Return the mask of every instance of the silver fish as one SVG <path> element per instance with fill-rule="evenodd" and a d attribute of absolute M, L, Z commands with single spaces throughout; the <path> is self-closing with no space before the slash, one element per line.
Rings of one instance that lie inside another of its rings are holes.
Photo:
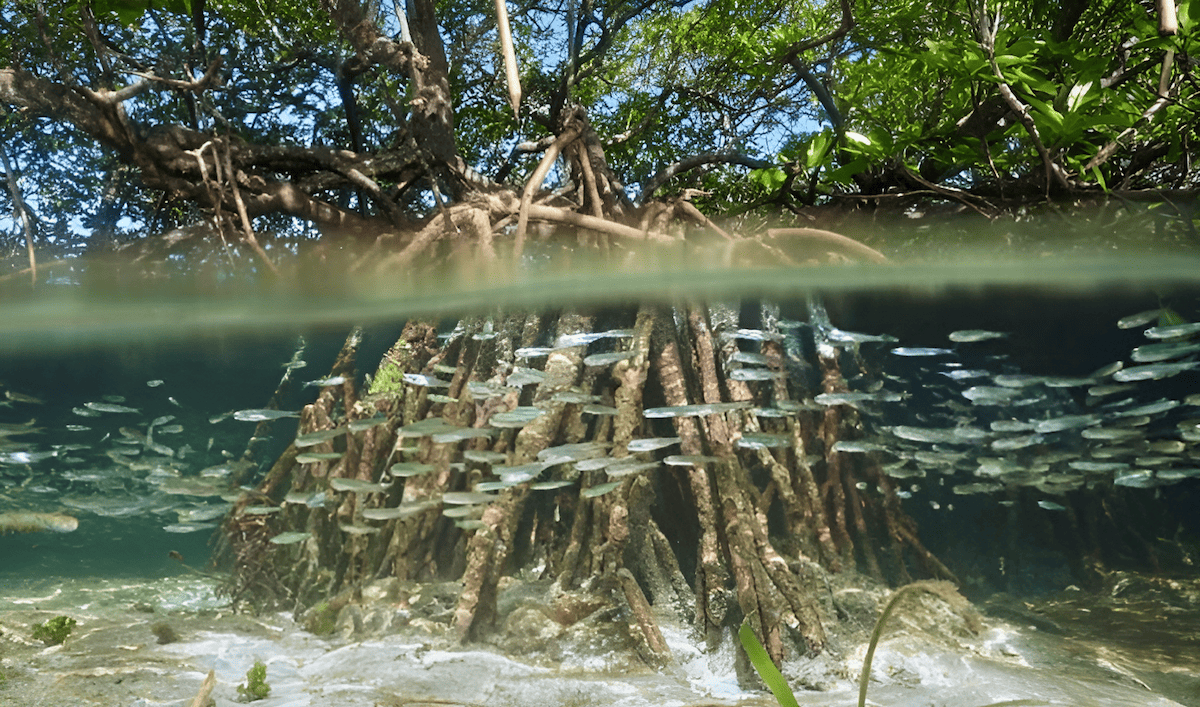
<path fill-rule="evenodd" d="M 1146 330 L 1144 334 L 1147 338 L 1158 339 L 1166 339 L 1193 335 L 1200 332 L 1200 323 L 1186 323 L 1154 327 Z"/>
<path fill-rule="evenodd" d="M 1139 326 L 1143 326 L 1159 319 L 1162 312 L 1161 307 L 1156 309 L 1148 310 L 1121 318 L 1117 323 L 1118 328 L 1125 329 L 1135 328 Z"/>
<path fill-rule="evenodd" d="M 944 355 L 953 353 L 951 349 L 941 348 L 915 347 L 898 347 L 890 350 L 893 354 L 906 357 L 920 357 Z"/>
<path fill-rule="evenodd" d="M 98 402 L 88 402 L 84 404 L 86 408 L 99 412 L 116 413 L 139 413 L 138 409 L 114 403 Z"/>
<path fill-rule="evenodd" d="M 962 330 L 953 332 L 948 337 L 950 341 L 958 343 L 971 343 L 1007 337 L 1007 333 L 982 330 Z"/>
<path fill-rule="evenodd" d="M 310 381 L 305 383 L 304 387 L 319 387 L 336 386 L 344 384 L 347 380 L 345 376 L 334 376 L 326 378 Z"/>
<path fill-rule="evenodd" d="M 257 422 L 280 419 L 290 417 L 299 417 L 299 412 L 285 411 L 270 409 L 249 409 L 239 411 L 232 413 L 235 420 L 246 422 Z"/>
<path fill-rule="evenodd" d="M 973 386 L 962 392 L 962 396 L 970 400 L 977 405 L 994 405 L 1009 402 L 1020 393 L 1020 389 L 994 386 Z"/>

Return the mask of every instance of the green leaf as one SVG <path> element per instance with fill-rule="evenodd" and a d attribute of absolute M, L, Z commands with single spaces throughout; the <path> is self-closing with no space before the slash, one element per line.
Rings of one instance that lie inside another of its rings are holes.
<path fill-rule="evenodd" d="M 1037 114 L 1046 118 L 1049 125 L 1053 127 L 1056 131 L 1061 129 L 1063 125 L 1063 116 L 1050 105 L 1046 102 L 1031 96 L 1026 99 L 1030 105 L 1034 108 Z"/>
<path fill-rule="evenodd" d="M 753 630 L 748 623 L 743 623 L 739 629 L 739 639 L 750 661 L 764 682 L 772 692 L 781 707 L 799 707 L 793 692 L 755 635 Z"/>
<path fill-rule="evenodd" d="M 787 174 L 780 169 L 771 167 L 773 168 L 760 169 L 752 170 L 749 174 L 750 179 L 760 184 L 769 191 L 773 192 L 777 190 L 783 185 L 787 178 Z"/>
<path fill-rule="evenodd" d="M 849 140 L 867 146 L 871 146 L 872 144 L 871 140 L 866 136 L 854 131 L 845 131 L 845 137 Z"/>
<path fill-rule="evenodd" d="M 870 165 L 869 160 L 864 157 L 860 156 L 848 163 L 838 168 L 829 172 L 826 176 L 829 181 L 833 182 L 850 183 L 852 175 L 863 171 Z"/>
<path fill-rule="evenodd" d="M 1175 326 L 1188 323 L 1181 315 L 1169 307 L 1163 307 L 1160 312 L 1158 323 L 1159 326 Z"/>
<path fill-rule="evenodd" d="M 1088 81 L 1089 82 L 1077 84 L 1070 89 L 1067 100 L 1067 110 L 1070 112 L 1076 112 L 1083 104 L 1084 100 L 1092 86 L 1094 82 Z"/>
<path fill-rule="evenodd" d="M 1104 177 L 1098 166 L 1092 167 L 1092 172 L 1097 182 L 1106 193 L 1110 192 L 1109 191 Z"/>
<path fill-rule="evenodd" d="M 826 131 L 814 136 L 807 146 L 805 153 L 805 163 L 806 169 L 810 170 L 814 169 L 827 159 L 826 158 L 833 143 L 833 136 L 831 132 Z"/>

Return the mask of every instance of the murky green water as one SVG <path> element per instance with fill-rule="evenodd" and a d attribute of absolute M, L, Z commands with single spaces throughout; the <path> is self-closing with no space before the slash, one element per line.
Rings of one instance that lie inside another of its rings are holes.
<path fill-rule="evenodd" d="M 620 307 L 633 302 L 725 302 L 744 330 L 795 333 L 799 361 L 812 349 L 811 302 L 823 304 L 834 332 L 895 338 L 853 343 L 865 365 L 851 390 L 881 397 L 862 400 L 863 442 L 881 445 L 928 547 L 956 571 L 974 599 L 1003 590 L 1033 601 L 1057 601 L 1080 569 L 1061 544 L 1064 513 L 1074 495 L 1118 477 L 1162 517 L 1148 526 L 1160 534 L 1116 552 L 1135 568 L 1145 547 L 1154 548 L 1162 565 L 1183 573 L 1198 561 L 1200 463 L 1194 421 L 1200 413 L 1200 363 L 1192 350 L 1155 361 L 1180 370 L 1099 374 L 1118 360 L 1127 372 L 1151 362 L 1134 360 L 1134 349 L 1165 341 L 1144 336 L 1163 317 L 1124 330 L 1116 325 L 1121 318 L 1166 306 L 1187 321 L 1200 321 L 1200 261 L 1192 258 L 1124 257 L 1073 261 L 981 262 L 880 267 L 709 269 L 651 263 L 627 272 L 545 271 L 516 280 L 463 278 L 454 284 L 379 280 L 285 287 L 96 284 L 96 278 L 3 298 L 0 320 L 0 512 L 68 513 L 80 521 L 76 532 L 0 535 L 0 628 L 12 643 L 0 653 L 49 676 L 64 656 L 45 658 L 11 635 L 45 611 L 69 613 L 74 602 L 97 628 L 136 624 L 138 602 L 185 622 L 215 621 L 211 583 L 190 570 L 205 568 L 212 531 L 233 496 L 187 494 L 180 480 L 222 478 L 248 448 L 257 468 L 239 470 L 250 484 L 296 433 L 295 419 L 283 418 L 252 443 L 255 423 L 236 420 L 230 413 L 264 407 L 291 361 L 304 360 L 300 383 L 325 376 L 350 326 L 365 325 L 359 377 L 375 365 L 409 316 L 438 317 L 449 331 L 458 315 L 486 316 L 500 308 Z M 900 656 L 879 704 L 975 704 L 1040 696 L 1052 704 L 1132 704 L 1128 684 L 1098 680 L 1095 655 L 1088 655 L 1077 698 L 1048 689 L 1059 651 L 1027 635 L 1009 640 L 1016 655 L 1046 674 L 1010 694 L 993 686 L 1013 682 L 1007 668 L 966 667 L 953 650 L 925 659 Z M 1109 663 L 1137 665 L 1148 704 L 1200 704 L 1200 670 L 1158 657 L 1157 621 L 1122 623 L 1111 609 L 1089 624 L 1085 605 L 1060 625 L 1090 638 L 1131 625 Z M 344 696 L 312 702 L 314 678 L 300 675 L 340 645 L 298 638 L 293 626 L 263 630 L 278 640 L 278 665 L 292 665 L 295 690 L 264 704 L 383 704 Z M 670 688 L 642 686 L 644 696 L 605 703 L 642 704 L 654 694 L 675 704 L 748 696 L 713 677 L 720 667 L 683 662 L 673 670 L 708 674 Z M 230 693 L 246 656 L 271 650 L 246 638 L 235 659 L 204 643 L 227 629 L 218 624 L 191 627 L 195 651 L 176 650 L 173 671 L 193 657 L 194 672 L 223 664 Z M 97 643 L 95 650 L 160 655 L 143 633 Z M 981 430 L 975 440 L 929 439 L 908 430 Z M 1194 619 L 1198 608 L 1182 593 L 1156 610 Z M 317 392 L 293 385 L 279 408 L 299 411 Z M 175 704 L 158 683 L 153 695 L 121 694 L 125 704 Z M 18 680 L 0 688 L 0 704 L 40 704 L 13 692 Z M 977 330 L 1002 333 L 1004 337 L 952 342 L 950 333 Z M 962 693 L 963 675 L 987 676 L 979 693 Z M 1172 650 L 1200 655 L 1195 644 L 1173 633 Z M 754 335 L 738 340 L 753 377 Z M 847 703 L 843 695 L 820 697 L 814 704 Z M 1149 680 L 1159 662 L 1170 679 Z M 1119 464 L 1096 472 L 1080 462 Z M 29 675 L 10 660 L 0 670 Z M 908 356 L 895 350 L 945 349 Z M 1019 472 L 990 459 L 1019 462 Z M 192 690 L 191 676 L 172 689 Z M 1126 387 L 1096 395 L 1102 385 Z"/>

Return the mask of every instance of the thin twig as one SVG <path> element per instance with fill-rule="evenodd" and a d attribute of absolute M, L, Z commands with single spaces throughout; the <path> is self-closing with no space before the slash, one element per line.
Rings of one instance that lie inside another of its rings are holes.
<path fill-rule="evenodd" d="M 277 268 L 267 255 L 255 237 L 252 226 L 238 187 L 236 173 L 233 169 L 230 155 L 232 147 L 227 141 L 223 157 L 225 168 L 239 216 L 242 224 L 245 241 L 258 256 L 272 275 L 278 276 L 279 272 Z M 216 154 L 220 154 L 219 149 Z"/>
<path fill-rule="evenodd" d="M 900 167 L 907 177 L 938 194 L 952 198 L 971 208 L 981 215 L 991 220 L 998 211 L 995 207 L 985 200 L 960 189 L 935 184 L 925 179 L 902 163 Z M 977 205 L 975 201 L 980 202 L 989 209 L 991 213 L 985 211 Z"/>
<path fill-rule="evenodd" d="M 31 285 L 37 285 L 37 267 L 33 241 L 33 223 L 28 208 L 24 202 L 16 176 L 9 161 L 6 149 L 0 143 L 0 165 L 4 169 L 10 194 L 12 198 L 15 215 L 20 220 L 25 236 L 30 266 Z"/>
<path fill-rule="evenodd" d="M 1064 190 L 1070 190 L 1069 184 L 1043 142 L 1035 122 L 1031 116 L 1029 106 L 1021 102 L 1005 79 L 996 61 L 994 52 L 995 36 L 1000 24 L 1001 15 L 998 9 L 992 24 L 989 28 L 986 0 L 980 6 L 976 23 L 981 45 L 985 51 L 993 74 L 998 80 L 998 89 L 1002 97 L 1008 105 L 1017 115 L 1019 120 L 1029 134 L 1044 165 L 1046 182 L 1046 195 L 1048 199 L 1051 182 L 1055 183 Z"/>

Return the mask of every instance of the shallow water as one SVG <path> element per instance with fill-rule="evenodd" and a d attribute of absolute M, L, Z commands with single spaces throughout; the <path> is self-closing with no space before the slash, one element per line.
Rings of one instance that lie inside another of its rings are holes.
<path fill-rule="evenodd" d="M 676 662 L 661 674 L 633 674 L 613 657 L 574 655 L 553 664 L 515 662 L 495 646 L 466 650 L 408 628 L 361 640 L 316 638 L 279 616 L 258 620 L 228 615 L 203 576 L 213 527 L 229 498 L 168 493 L 175 479 L 193 479 L 242 455 L 256 426 L 227 415 L 264 406 L 296 352 L 308 365 L 296 372 L 302 382 L 324 377 L 350 324 L 368 324 L 359 367 L 369 370 L 393 341 L 407 316 L 438 315 L 452 328 L 455 315 L 509 308 L 695 299 L 739 303 L 748 328 L 759 316 L 758 297 L 778 302 L 781 319 L 808 321 L 808 295 L 818 292 L 833 325 L 843 331 L 895 337 L 895 341 L 857 344 L 874 373 L 858 383 L 901 394 L 901 403 L 866 402 L 864 439 L 905 454 L 970 454 L 950 467 L 924 466 L 922 478 L 906 478 L 906 508 L 919 521 L 927 545 L 963 578 L 973 599 L 1005 588 L 1032 603 L 1030 624 L 1003 610 L 981 637 L 952 644 L 909 627 L 881 644 L 870 700 L 883 705 L 983 705 L 1006 699 L 1085 705 L 1200 705 L 1200 659 L 1200 649 L 1181 626 L 1195 627 L 1198 607 L 1184 596 L 1113 605 L 1114 598 L 1060 595 L 1074 580 L 1061 550 L 1046 543 L 1045 527 L 1074 488 L 1031 486 L 1044 516 L 1024 510 L 1021 561 L 993 528 L 1010 516 L 1000 492 L 955 493 L 955 487 L 992 481 L 973 471 L 986 449 L 914 441 L 887 431 L 898 424 L 933 429 L 988 426 L 998 420 L 1064 424 L 1105 404 L 1088 402 L 1087 385 L 1051 386 L 1044 377 L 1089 377 L 1108 363 L 1130 360 L 1133 348 L 1153 342 L 1138 329 L 1119 329 L 1119 318 L 1166 304 L 1195 322 L 1200 316 L 1200 262 L 1180 258 L 1104 260 L 868 268 L 672 271 L 579 277 L 547 272 L 520 282 L 461 283 L 453 292 L 428 293 L 364 282 L 350 292 L 230 293 L 208 298 L 189 288 L 148 308 L 141 296 L 100 296 L 84 287 L 62 287 L 39 299 L 6 300 L 0 322 L 0 382 L 12 395 L 0 409 L 0 425 L 32 422 L 39 432 L 0 437 L 0 511 L 66 512 L 80 518 L 77 532 L 0 535 L 0 674 L 0 705 L 186 704 L 208 668 L 218 671 L 218 704 L 229 704 L 253 659 L 266 660 L 275 692 L 263 705 L 396 705 L 403 696 L 472 704 L 771 704 L 769 697 L 737 687 L 731 647 L 706 655 L 684 627 L 665 629 Z M 1149 469 L 1144 495 L 1162 500 L 1181 541 L 1176 566 L 1187 567 L 1200 521 L 1192 510 L 1200 497 L 1192 439 Z M 1197 415 L 1187 396 L 1200 393 L 1200 372 L 1189 370 L 1159 380 L 1134 381 L 1127 406 L 1103 411 L 1084 428 L 1112 427 L 1124 412 L 1165 399 L 1180 405 L 1150 416 L 1145 443 L 1179 440 L 1179 423 Z M 803 705 L 851 704 L 861 648 L 847 645 L 843 663 L 786 666 L 795 684 L 819 683 L 825 691 L 804 693 Z M 987 438 L 1043 434 L 1038 446 L 1058 455 L 1043 474 L 1059 474 L 1104 444 L 1084 441 L 1078 429 L 1046 427 Z M 1031 386 L 1043 397 L 1019 408 L 997 407 L 963 395 L 971 386 L 1024 391 L 996 383 L 996 375 L 1043 377 Z M 60 612 L 80 619 L 79 634 L 61 649 L 43 649 L 27 638 L 29 626 Z M 281 419 L 250 450 L 261 470 L 295 434 L 295 419 Z M 159 647 L 147 626 L 161 619 L 179 623 L 184 640 Z M 954 342 L 948 334 L 965 330 L 1002 331 L 1004 338 Z M 297 385 L 280 407 L 298 411 L 316 392 Z M 129 406 L 138 412 L 79 415 L 88 403 Z M 156 419 L 154 440 L 172 453 L 160 454 L 121 428 L 146 434 Z M 986 367 L 991 378 L 952 380 L 944 372 Z M 952 353 L 912 357 L 889 352 L 897 348 L 949 348 Z M 755 366 L 753 343 L 741 345 L 745 368 Z M 138 449 L 125 460 L 122 464 L 112 455 L 123 447 Z M 14 455 L 55 452 L 42 460 Z"/>
<path fill-rule="evenodd" d="M 393 626 L 379 635 L 354 639 L 313 637 L 283 615 L 256 617 L 230 614 L 205 580 L 183 577 L 130 581 L 97 576 L 11 587 L 0 602 L 0 629 L 5 633 L 0 665 L 8 679 L 0 687 L 0 704 L 45 707 L 87 704 L 145 707 L 187 705 L 210 669 L 218 678 L 214 695 L 220 707 L 236 704 L 237 689 L 256 660 L 265 663 L 271 692 L 262 707 L 298 706 L 361 707 L 408 704 L 564 706 L 619 705 L 626 707 L 773 704 L 767 694 L 737 687 L 730 643 L 706 654 L 695 647 L 687 629 L 666 623 L 663 630 L 675 658 L 663 671 L 652 672 L 617 652 L 569 652 L 553 660 L 511 653 L 494 645 L 462 647 L 421 625 Z M 980 635 L 950 638 L 929 628 L 928 606 L 920 606 L 887 633 L 875 657 L 870 703 L 897 707 L 983 705 L 1016 699 L 1025 704 L 1105 707 L 1194 705 L 1200 678 L 1192 653 L 1156 654 L 1152 645 L 1162 632 L 1145 626 L 1136 640 L 1079 640 L 1080 625 L 1041 618 L 1040 625 L 990 618 Z M 787 662 L 783 671 L 797 687 L 820 676 L 822 692 L 797 691 L 804 706 L 853 705 L 863 645 L 838 662 Z M 47 648 L 22 636 L 29 626 L 61 612 L 77 617 L 80 625 L 64 645 Z M 159 644 L 151 627 L 165 622 L 179 635 L 176 642 Z M 1091 600 L 1069 599 L 1078 611 Z"/>

